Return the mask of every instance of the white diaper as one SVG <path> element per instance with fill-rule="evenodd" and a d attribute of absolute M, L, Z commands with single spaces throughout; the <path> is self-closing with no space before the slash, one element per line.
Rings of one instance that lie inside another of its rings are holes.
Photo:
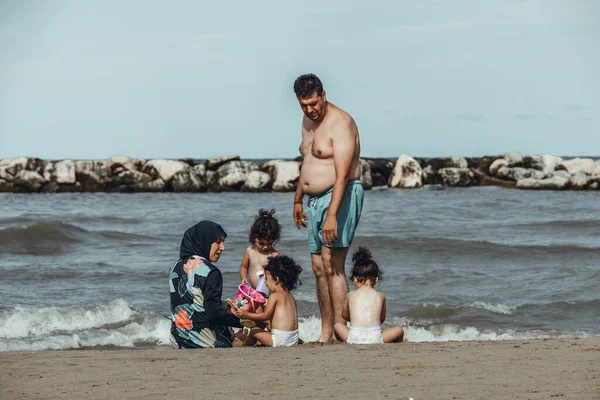
<path fill-rule="evenodd" d="M 348 335 L 347 344 L 379 344 L 384 343 L 383 339 L 382 330 L 381 326 L 365 327 L 358 327 L 350 326 L 350 330 Z"/>
<path fill-rule="evenodd" d="M 273 329 L 271 330 L 273 345 L 273 347 L 286 347 L 297 346 L 299 339 L 299 330 L 291 331 L 286 331 Z"/>

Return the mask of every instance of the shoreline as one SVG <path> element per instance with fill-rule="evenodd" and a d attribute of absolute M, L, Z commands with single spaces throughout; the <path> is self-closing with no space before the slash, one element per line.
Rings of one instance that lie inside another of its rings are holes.
<path fill-rule="evenodd" d="M 197 350 L 145 349 L 33 351 L 8 352 L 0 354 L 3 366 L 0 375 L 0 397 L 8 399 L 85 398 L 106 399 L 163 398 L 167 396 L 181 398 L 292 398 L 303 399 L 326 398 L 354 399 L 375 398 L 406 399 L 539 399 L 558 398 L 583 400 L 600 398 L 600 336 L 576 339 L 544 339 L 497 341 L 424 342 L 366 346 L 305 344 L 292 348 L 253 348 Z"/>

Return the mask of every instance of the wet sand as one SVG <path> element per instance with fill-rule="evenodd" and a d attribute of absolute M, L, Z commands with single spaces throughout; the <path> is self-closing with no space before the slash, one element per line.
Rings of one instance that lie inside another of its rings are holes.
<path fill-rule="evenodd" d="M 136 350 L 125 349 L 22 352 L 0 353 L 0 399 L 159 399 L 166 398 L 189 399 L 259 399 L 270 398 L 293 399 L 453 399 L 600 399 L 600 337 L 579 339 L 413 343 L 365 346 L 307 344 L 293 348 L 255 348 L 178 351 L 168 349 Z"/>

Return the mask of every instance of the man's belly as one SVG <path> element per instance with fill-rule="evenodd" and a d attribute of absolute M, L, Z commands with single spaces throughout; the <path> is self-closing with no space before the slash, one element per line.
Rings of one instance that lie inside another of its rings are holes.
<path fill-rule="evenodd" d="M 302 167 L 300 178 L 300 183 L 302 186 L 303 192 L 308 195 L 317 195 L 322 193 L 333 187 L 336 178 L 335 169 L 333 163 L 328 164 L 310 163 L 305 162 Z"/>

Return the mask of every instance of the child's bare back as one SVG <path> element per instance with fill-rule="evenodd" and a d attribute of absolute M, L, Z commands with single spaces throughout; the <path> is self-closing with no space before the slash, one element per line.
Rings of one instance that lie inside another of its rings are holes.
<path fill-rule="evenodd" d="M 385 296 L 381 293 L 377 292 L 374 288 L 365 285 L 358 289 L 349 293 L 347 297 L 349 311 L 349 315 L 352 326 L 363 327 L 370 327 L 379 325 L 385 321 Z"/>

